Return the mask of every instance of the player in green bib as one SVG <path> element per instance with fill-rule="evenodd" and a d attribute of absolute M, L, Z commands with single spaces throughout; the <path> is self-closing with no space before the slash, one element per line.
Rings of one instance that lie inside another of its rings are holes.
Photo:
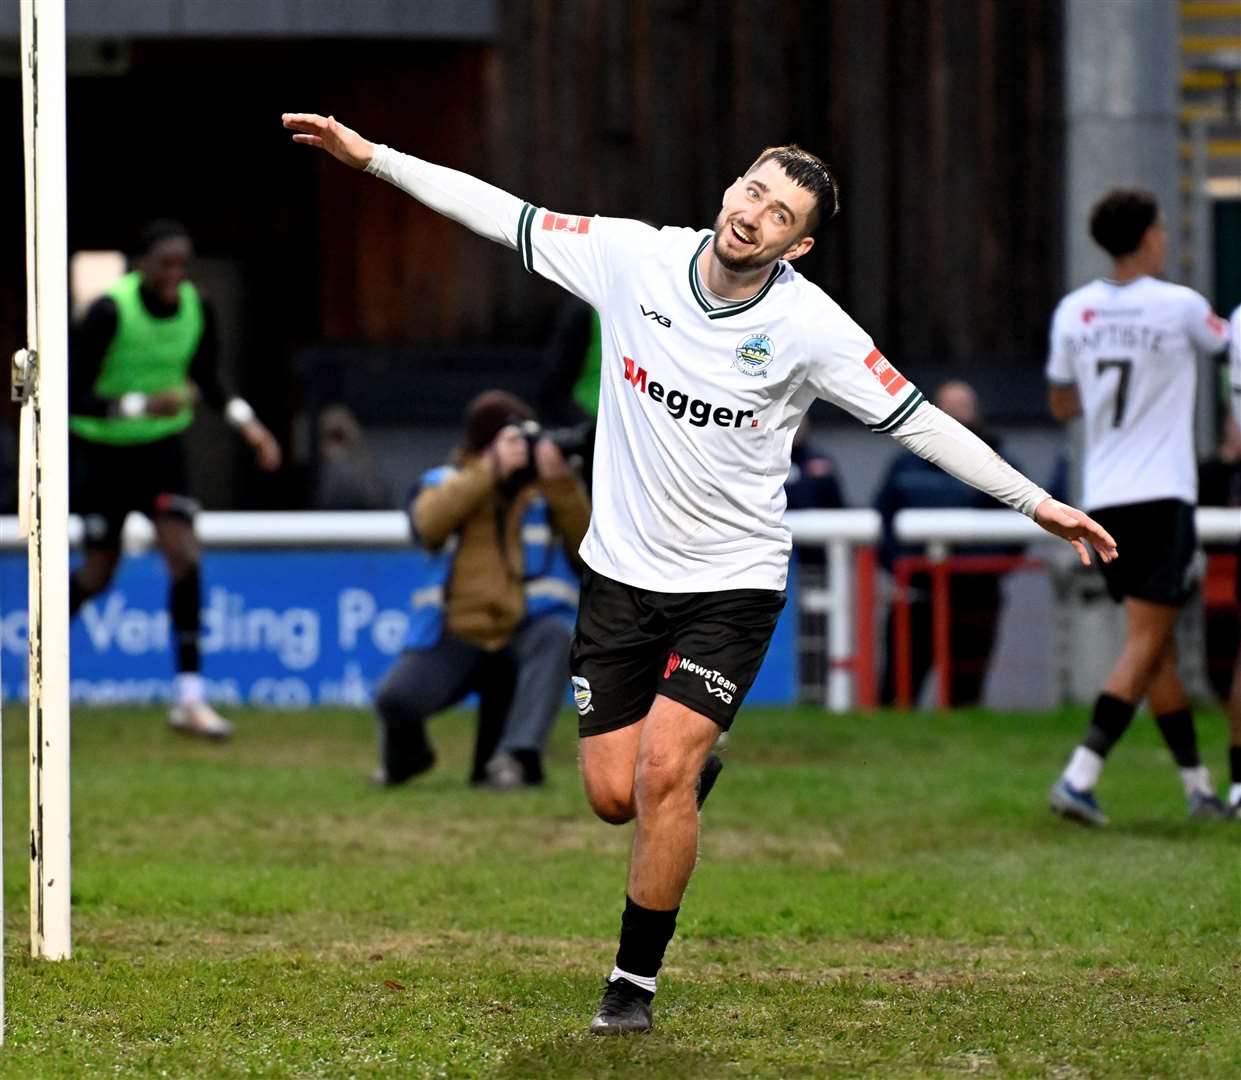
<path fill-rule="evenodd" d="M 198 397 L 220 410 L 252 447 L 261 468 L 272 471 L 281 464 L 280 446 L 246 401 L 227 390 L 218 369 L 218 339 L 212 310 L 186 275 L 193 248 L 186 229 L 174 221 L 157 221 L 143 228 L 134 267 L 89 308 L 73 335 L 70 370 L 70 431 L 73 509 L 84 519 L 86 557 L 70 578 L 70 612 L 74 615 L 85 601 L 109 588 L 119 562 L 123 521 L 131 511 L 145 514 L 154 524 L 159 549 L 170 573 L 169 609 L 175 638 L 177 671 L 169 723 L 177 730 L 214 738 L 228 738 L 233 728 L 205 702 L 199 647 L 201 595 L 200 555 L 192 524 L 197 505 L 189 490 L 182 432 L 191 424 Z"/>

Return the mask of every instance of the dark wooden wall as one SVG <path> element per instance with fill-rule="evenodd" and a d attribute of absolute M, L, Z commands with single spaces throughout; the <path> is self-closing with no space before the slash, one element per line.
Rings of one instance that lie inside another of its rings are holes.
<path fill-rule="evenodd" d="M 1060 12 L 1056 0 L 793 0 L 637 0 L 633 2 L 529 0 L 506 5 L 501 37 L 486 87 L 489 166 L 497 181 L 531 200 L 566 210 L 644 216 L 660 223 L 707 224 L 723 189 L 766 144 L 795 140 L 825 157 L 840 175 L 844 208 L 801 267 L 836 296 L 891 352 L 930 361 L 1030 361 L 1041 350 L 1050 311 L 1061 288 L 1059 242 L 1061 191 Z M 549 302 L 542 287 L 510 274 L 496 305 L 509 323 Z"/>
<path fill-rule="evenodd" d="M 162 213 L 187 219 L 203 254 L 237 260 L 249 280 L 253 325 L 235 329 L 257 361 L 240 374 L 244 389 L 270 408 L 298 408 L 290 398 L 291 356 L 304 345 L 327 341 L 390 345 L 542 340 L 560 302 L 556 289 L 519 271 L 516 257 L 438 218 L 395 191 L 288 142 L 277 121 L 283 109 L 331 111 L 375 139 L 488 178 L 531 201 L 564 210 L 640 216 L 662 223 L 707 225 L 725 187 L 766 144 L 795 140 L 825 156 L 841 177 L 844 209 L 800 266 L 844 303 L 889 354 L 911 365 L 1037 366 L 1061 279 L 1061 0 L 507 0 L 496 43 L 208 41 L 134 43 L 130 72 L 115 78 L 72 78 L 69 89 L 70 242 L 74 247 L 119 246 L 141 220 Z M 20 183 L 0 225 L 0 334 L 6 354 L 24 339 Z M 19 131 L 18 80 L 0 81 L 0 113 Z M 10 177 L 20 177 L 20 143 L 10 139 L 3 156 Z"/>

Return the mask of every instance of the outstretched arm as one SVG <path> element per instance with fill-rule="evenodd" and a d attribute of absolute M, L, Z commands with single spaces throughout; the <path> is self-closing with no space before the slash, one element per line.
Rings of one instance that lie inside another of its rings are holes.
<path fill-rule="evenodd" d="M 516 250 L 518 225 L 524 203 L 514 196 L 465 173 L 435 165 L 368 140 L 331 117 L 301 113 L 285 113 L 282 117 L 283 126 L 292 131 L 295 142 L 320 148 L 350 167 L 362 169 L 394 185 L 435 211 L 487 238 Z"/>
<path fill-rule="evenodd" d="M 1100 525 L 1083 512 L 1059 502 L 1007 463 L 984 442 L 961 424 L 930 403 L 923 403 L 911 417 L 894 433 L 894 437 L 911 451 L 932 462 L 959 479 L 989 494 L 1030 517 L 1045 530 L 1072 543 L 1083 563 L 1090 565 L 1088 545 L 1094 548 L 1105 563 L 1117 556 L 1116 542 Z"/>

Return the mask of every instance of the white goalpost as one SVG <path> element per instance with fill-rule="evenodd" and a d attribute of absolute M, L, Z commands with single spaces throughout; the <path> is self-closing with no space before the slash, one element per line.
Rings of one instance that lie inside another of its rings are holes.
<path fill-rule="evenodd" d="M 26 198 L 27 276 L 27 348 L 14 356 L 13 391 L 22 401 L 20 462 L 19 513 L 28 542 L 30 821 L 31 954 L 36 958 L 63 959 L 70 957 L 70 864 L 68 574 L 68 320 L 65 91 L 65 0 L 20 0 Z"/>

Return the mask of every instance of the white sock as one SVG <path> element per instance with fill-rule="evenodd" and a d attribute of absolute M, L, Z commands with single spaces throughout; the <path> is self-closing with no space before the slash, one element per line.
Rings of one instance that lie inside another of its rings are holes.
<path fill-rule="evenodd" d="M 1069 784 L 1078 791 L 1089 792 L 1097 785 L 1105 760 L 1094 751 L 1085 746 L 1077 746 L 1063 775 Z"/>
<path fill-rule="evenodd" d="M 1228 800 L 1229 806 L 1241 805 L 1241 782 L 1234 782 L 1229 789 Z"/>
<path fill-rule="evenodd" d="M 1183 784 L 1185 793 L 1187 797 L 1195 794 L 1214 795 L 1214 787 L 1207 767 L 1201 764 L 1195 767 L 1179 769 Z"/>
<path fill-rule="evenodd" d="M 205 684 L 202 676 L 195 672 L 181 672 L 176 675 L 174 682 L 174 698 L 176 703 L 182 705 L 189 705 L 201 703 L 205 697 Z"/>
<path fill-rule="evenodd" d="M 656 992 L 656 978 L 636 975 L 615 967 L 608 979 L 609 983 L 615 981 L 619 978 L 623 978 L 635 985 L 648 991 L 653 994 Z"/>

